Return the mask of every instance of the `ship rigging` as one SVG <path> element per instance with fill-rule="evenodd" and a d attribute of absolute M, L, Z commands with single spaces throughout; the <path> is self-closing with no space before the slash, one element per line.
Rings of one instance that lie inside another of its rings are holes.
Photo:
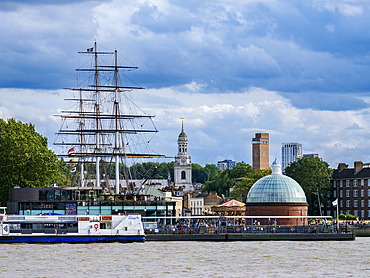
<path fill-rule="evenodd" d="M 148 159 L 165 157 L 151 150 L 148 143 L 158 131 L 153 122 L 154 115 L 149 115 L 142 112 L 138 113 L 139 108 L 130 100 L 130 92 L 143 89 L 126 76 L 123 72 L 138 69 L 134 66 L 124 66 L 118 65 L 118 54 L 116 49 L 114 52 L 98 51 L 96 40 L 93 47 L 79 53 L 90 60 L 90 67 L 83 67 L 76 69 L 77 74 L 87 74 L 91 77 L 83 81 L 73 88 L 69 88 L 73 93 L 73 97 L 64 100 L 72 103 L 72 108 L 61 112 L 60 117 L 62 121 L 61 127 L 57 133 L 54 145 L 63 146 L 63 151 L 58 157 L 71 160 L 71 163 L 78 163 L 80 167 L 80 186 L 86 186 L 84 171 L 84 163 L 96 163 L 95 181 L 94 187 L 101 187 L 101 175 L 100 164 L 115 161 L 115 193 L 120 194 L 119 173 L 120 161 L 128 167 L 134 162 L 129 162 L 128 159 Z M 130 172 L 125 173 L 126 188 L 129 189 Z M 113 56 L 114 61 L 111 65 L 107 64 L 108 58 Z M 105 175 L 107 187 L 110 179 Z M 120 84 L 120 80 L 126 81 L 125 85 Z M 134 85 L 128 84 L 129 81 Z"/>

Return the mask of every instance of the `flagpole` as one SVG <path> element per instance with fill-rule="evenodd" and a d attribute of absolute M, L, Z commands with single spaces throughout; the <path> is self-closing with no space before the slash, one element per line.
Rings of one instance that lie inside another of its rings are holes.
<path fill-rule="evenodd" d="M 337 197 L 337 227 L 338 233 L 340 233 L 339 228 L 339 201 Z"/>

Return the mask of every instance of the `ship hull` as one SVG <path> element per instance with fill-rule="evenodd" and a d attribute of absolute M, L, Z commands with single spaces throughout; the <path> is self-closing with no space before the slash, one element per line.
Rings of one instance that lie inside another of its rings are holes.
<path fill-rule="evenodd" d="M 0 236 L 0 243 L 32 243 L 108 243 L 117 242 L 121 243 L 140 242 L 145 242 L 145 236 L 135 235 L 109 236 L 101 235 L 97 236 L 75 235 L 44 235 L 40 236 L 30 235 L 20 236 Z"/>

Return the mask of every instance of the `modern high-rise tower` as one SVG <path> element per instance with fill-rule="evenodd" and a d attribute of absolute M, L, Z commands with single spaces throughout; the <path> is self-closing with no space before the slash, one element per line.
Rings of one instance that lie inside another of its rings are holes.
<path fill-rule="evenodd" d="M 282 143 L 282 169 L 284 173 L 286 167 L 291 163 L 297 161 L 297 159 L 302 158 L 302 144 L 300 143 Z"/>
<path fill-rule="evenodd" d="M 252 146 L 253 166 L 257 172 L 262 169 L 269 169 L 269 134 L 267 133 L 256 133 L 254 138 L 252 138 Z"/>

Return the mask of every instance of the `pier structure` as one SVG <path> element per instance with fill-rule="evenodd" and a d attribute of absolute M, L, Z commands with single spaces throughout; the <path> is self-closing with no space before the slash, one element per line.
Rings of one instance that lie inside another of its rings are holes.
<path fill-rule="evenodd" d="M 143 217 L 143 225 L 147 236 L 147 240 L 174 241 L 188 240 L 203 241 L 254 240 L 352 240 L 356 237 L 342 226 L 339 230 L 333 224 L 333 220 L 331 216 L 181 216 L 177 217 Z M 283 219 L 290 219 L 289 223 L 295 222 L 295 225 L 279 225 L 277 221 Z M 265 219 L 267 224 L 263 225 L 256 219 Z"/>

